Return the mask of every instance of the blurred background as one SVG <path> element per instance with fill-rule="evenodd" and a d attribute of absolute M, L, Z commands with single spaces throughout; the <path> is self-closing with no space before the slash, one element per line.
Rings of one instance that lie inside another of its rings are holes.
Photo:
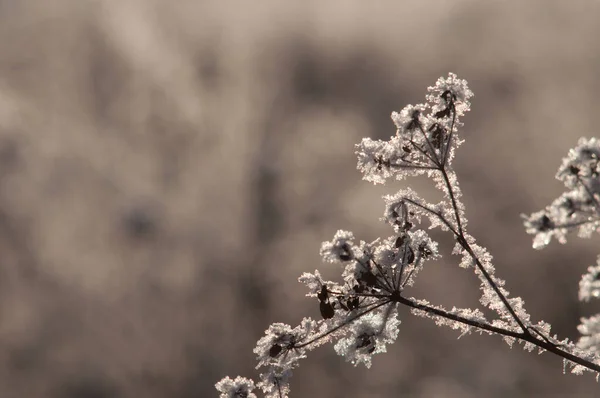
<path fill-rule="evenodd" d="M 518 215 L 542 209 L 563 191 L 554 175 L 562 158 L 581 136 L 597 136 L 600 53 L 599 3 L 594 1 L 313 1 L 282 2 L 130 0 L 0 0 L 0 398 L 217 397 L 214 383 L 226 375 L 256 377 L 254 345 L 271 322 L 298 323 L 303 316 L 319 317 L 317 301 L 307 298 L 296 277 L 319 267 L 327 277 L 339 276 L 340 268 L 320 263 L 319 246 L 339 229 L 353 230 L 357 238 L 369 241 L 392 233 L 379 219 L 383 211 L 381 195 L 397 191 L 404 183 L 373 187 L 355 169 L 354 145 L 364 136 L 386 139 L 396 132 L 389 113 L 423 100 L 426 88 L 451 71 L 468 80 L 475 96 L 462 133 L 466 140 L 455 161 L 467 209 L 470 233 L 495 256 L 496 269 L 513 295 L 523 297 L 534 320 L 548 320 L 559 335 L 576 339 L 579 318 L 600 312 L 600 303 L 580 304 L 577 300 L 578 279 L 600 252 L 597 237 L 535 251 Z M 599 388 L 593 376 L 563 375 L 560 358 L 509 349 L 499 337 L 473 335 L 457 340 L 457 332 L 441 328 L 402 309 L 399 341 L 375 359 L 371 370 L 347 364 L 329 345 L 314 352 L 293 375 L 292 397 L 593 397 Z M 445 306 L 473 307 L 479 303 L 478 281 L 472 272 L 458 268 L 448 236 L 432 230 L 443 250 L 443 261 L 428 264 L 409 294 Z M 428 180 L 407 181 L 427 199 L 438 195 Z"/>

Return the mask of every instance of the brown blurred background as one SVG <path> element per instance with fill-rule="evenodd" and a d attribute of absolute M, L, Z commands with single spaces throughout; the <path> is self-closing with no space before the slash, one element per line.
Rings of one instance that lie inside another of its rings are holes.
<path fill-rule="evenodd" d="M 462 135 L 467 138 L 455 161 L 467 207 L 470 231 L 495 257 L 497 270 L 513 294 L 523 297 L 534 320 L 546 319 L 561 336 L 576 338 L 579 317 L 599 312 L 599 303 L 577 303 L 577 282 L 599 252 L 597 237 L 535 252 L 518 216 L 544 207 L 563 190 L 553 177 L 561 159 L 580 137 L 596 135 L 600 85 L 600 7 L 596 1 L 308 1 L 0 0 L 0 398 L 217 397 L 213 384 L 226 375 L 256 377 L 254 344 L 271 322 L 297 324 L 304 315 L 319 316 L 317 307 L 296 279 L 303 272 L 320 268 L 329 278 L 339 274 L 339 268 L 320 264 L 318 249 L 340 227 L 367 241 L 392 232 L 378 220 L 384 210 L 380 195 L 395 192 L 402 184 L 373 187 L 355 169 L 354 145 L 364 136 L 387 138 L 394 133 L 390 112 L 423 100 L 426 87 L 451 70 L 467 80 L 476 95 Z M 399 341 L 368 370 L 345 363 L 328 345 L 313 353 L 293 375 L 292 397 L 596 397 L 600 388 L 592 376 L 563 375 L 560 358 L 509 349 L 498 337 L 471 335 L 456 341 L 457 333 L 412 316 L 402 308 Z M 478 304 L 478 282 L 472 273 L 458 268 L 447 236 L 433 231 L 445 251 L 444 261 L 429 264 L 410 294 L 442 305 L 470 307 Z M 437 195 L 428 180 L 408 181 L 427 198 Z"/>

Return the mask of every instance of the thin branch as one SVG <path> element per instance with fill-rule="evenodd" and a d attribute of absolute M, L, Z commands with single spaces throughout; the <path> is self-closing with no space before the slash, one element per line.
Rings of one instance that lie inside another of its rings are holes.
<path fill-rule="evenodd" d="M 527 328 L 522 321 L 518 316 L 515 311 L 512 307 L 491 276 L 484 267 L 477 256 L 475 254 L 466 240 L 462 236 L 460 240 L 459 238 L 459 242 L 464 249 L 468 252 L 479 270 L 484 276 L 486 280 L 503 303 L 504 305 L 515 321 L 520 326 L 524 333 L 530 334 Z"/>
<path fill-rule="evenodd" d="M 413 204 L 413 205 L 422 209 L 438 217 L 444 224 L 455 236 L 459 236 L 458 232 L 454 229 L 454 228 L 444 216 L 438 212 L 420 203 L 408 198 L 402 198 L 407 202 Z"/>
<path fill-rule="evenodd" d="M 351 318 L 346 320 L 341 324 L 336 326 L 320 335 L 315 337 L 308 341 L 300 344 L 295 345 L 294 348 L 301 348 L 311 344 L 314 342 L 319 340 L 331 334 L 354 321 L 380 307 L 390 303 L 392 300 L 384 300 L 378 303 L 373 307 L 358 314 Z"/>
<path fill-rule="evenodd" d="M 461 245 L 470 255 L 475 262 L 478 268 L 494 291 L 503 303 L 515 321 L 522 329 L 524 333 L 531 334 L 518 316 L 491 276 L 483 266 L 478 258 L 474 253 L 469 244 L 465 238 L 457 201 L 449 178 L 446 170 L 446 166 L 444 163 L 440 169 L 446 186 L 456 220 L 458 231 L 455 232 L 455 235 Z"/>
<path fill-rule="evenodd" d="M 435 159 L 434 159 L 422 148 L 418 145 L 412 140 L 412 139 L 408 141 L 413 145 L 414 149 L 415 148 L 435 165 L 434 169 L 437 168 L 438 165 Z"/>
<path fill-rule="evenodd" d="M 390 164 L 390 168 L 402 168 L 413 169 L 432 170 L 437 170 L 438 168 L 434 166 L 419 165 L 407 164 Z"/>
<path fill-rule="evenodd" d="M 456 119 L 456 112 L 452 112 L 453 116 L 449 135 L 444 155 L 442 161 L 442 165 L 445 165 L 449 154 L 449 150 L 451 145 L 451 141 L 453 137 L 454 128 Z"/>
<path fill-rule="evenodd" d="M 600 218 L 598 218 L 594 219 L 582 220 L 570 223 L 560 224 L 556 224 L 549 229 L 552 230 L 564 228 L 573 228 L 579 226 L 597 222 L 600 221 Z"/>
<path fill-rule="evenodd" d="M 529 332 L 516 332 L 506 329 L 501 328 L 485 323 L 463 317 L 440 309 L 425 305 L 398 295 L 393 297 L 392 300 L 413 308 L 438 316 L 468 325 L 491 332 L 525 341 L 550 352 L 563 358 L 578 364 L 596 372 L 600 372 L 600 365 L 587 360 L 570 353 L 560 348 L 555 344 L 547 341 L 538 339 Z"/>
<path fill-rule="evenodd" d="M 430 149 L 434 158 L 430 158 L 435 165 L 439 167 L 441 167 L 440 159 L 438 159 L 438 157 L 432 144 L 423 128 L 422 124 L 419 121 L 418 125 L 419 129 L 420 130 Z"/>
<path fill-rule="evenodd" d="M 370 260 L 376 267 L 383 280 L 384 281 L 387 288 L 394 291 L 393 282 L 392 280 L 392 285 L 389 284 L 391 283 L 387 280 L 386 275 L 383 270 L 381 266 L 372 258 Z"/>
<path fill-rule="evenodd" d="M 422 258 L 421 256 L 419 259 L 415 261 L 415 264 L 409 272 L 407 276 L 405 277 L 404 282 L 402 282 L 399 286 L 400 289 L 403 289 L 406 285 L 410 279 L 412 275 L 417 268 L 419 264 L 417 263 L 419 262 L 423 259 Z"/>
<path fill-rule="evenodd" d="M 462 227 L 460 213 L 459 213 L 457 201 L 454 194 L 445 166 L 442 166 L 440 169 L 450 198 L 452 207 L 454 212 L 457 224 L 458 231 L 456 233 L 462 237 L 464 232 Z"/>
<path fill-rule="evenodd" d="M 525 335 L 521 332 L 517 332 L 501 328 L 485 323 L 450 313 L 444 310 L 418 303 L 415 300 L 406 298 L 401 296 L 394 296 L 393 300 L 410 307 L 413 308 L 448 319 L 491 332 L 516 338 L 523 338 Z"/>

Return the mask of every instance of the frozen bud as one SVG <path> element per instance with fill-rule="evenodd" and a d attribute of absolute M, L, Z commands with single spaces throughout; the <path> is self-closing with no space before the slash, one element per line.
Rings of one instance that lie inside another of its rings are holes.
<path fill-rule="evenodd" d="M 545 232 L 553 229 L 554 225 L 553 221 L 551 220 L 545 212 L 539 212 L 532 214 L 532 216 L 526 219 L 524 223 L 527 229 L 536 232 Z"/>
<path fill-rule="evenodd" d="M 292 371 L 290 369 L 281 371 L 275 368 L 270 368 L 268 372 L 260 375 L 261 381 L 257 385 L 263 392 L 265 394 L 265 398 L 287 398 L 290 390 L 289 381 L 292 375 Z"/>
<path fill-rule="evenodd" d="M 334 263 L 342 263 L 354 259 L 354 250 L 355 246 L 353 242 L 354 238 L 352 232 L 340 230 L 338 230 L 334 236 L 333 241 L 323 242 L 320 253 L 324 261 Z"/>
<path fill-rule="evenodd" d="M 524 220 L 524 225 L 528 234 L 534 235 L 533 247 L 536 249 L 540 249 L 548 245 L 552 237 L 556 238 L 561 243 L 565 243 L 567 230 L 562 227 L 557 227 L 554 221 L 550 217 L 547 211 L 539 211 L 528 216 L 521 214 L 521 216 Z"/>
<path fill-rule="evenodd" d="M 588 301 L 592 298 L 600 298 L 600 264 L 599 265 L 593 266 L 588 267 L 587 272 L 583 275 L 581 280 L 579 284 L 579 300 L 584 301 Z M 600 263 L 600 257 L 598 262 Z"/>
<path fill-rule="evenodd" d="M 580 349 L 597 353 L 600 351 L 600 315 L 596 315 L 589 318 L 581 318 L 581 323 L 578 327 L 578 331 L 580 332 L 582 336 L 577 343 L 577 347 Z"/>
<path fill-rule="evenodd" d="M 426 100 L 433 106 L 433 113 L 438 117 L 446 117 L 451 115 L 450 110 L 456 113 L 456 117 L 460 117 L 466 112 L 470 110 L 470 98 L 473 97 L 473 93 L 468 87 L 466 80 L 460 79 L 453 73 L 449 73 L 448 78 L 439 78 L 434 86 L 428 88 L 429 93 Z"/>
<path fill-rule="evenodd" d="M 389 307 L 387 312 L 370 313 L 362 317 L 352 324 L 352 329 L 348 336 L 342 338 L 335 344 L 335 349 L 338 354 L 345 357 L 346 360 L 356 365 L 363 363 L 366 367 L 370 367 L 372 354 L 386 352 L 386 344 L 391 344 L 396 340 L 398 332 L 398 326 L 400 322 L 397 318 L 395 307 Z"/>
<path fill-rule="evenodd" d="M 422 113 L 426 110 L 426 105 L 422 104 L 418 104 L 416 105 L 408 105 L 399 112 L 392 112 L 391 117 L 398 130 L 398 134 L 401 135 L 405 133 L 409 133 L 417 129 L 422 125 L 420 120 Z"/>
<path fill-rule="evenodd" d="M 574 188 L 582 183 L 583 178 L 589 183 L 589 180 L 597 180 L 600 170 L 600 141 L 595 138 L 590 139 L 582 138 L 578 141 L 577 146 L 569 151 L 568 155 L 564 159 L 555 177 L 562 181 L 569 188 Z"/>
<path fill-rule="evenodd" d="M 251 391 L 255 388 L 254 383 L 251 379 L 249 379 L 239 376 L 234 379 L 227 377 L 224 378 L 215 385 L 215 387 L 220 393 L 220 398 L 257 398 L 257 396 Z"/>

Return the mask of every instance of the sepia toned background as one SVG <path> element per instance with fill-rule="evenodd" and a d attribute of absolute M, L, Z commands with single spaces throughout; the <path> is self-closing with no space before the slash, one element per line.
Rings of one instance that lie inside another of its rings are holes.
<path fill-rule="evenodd" d="M 600 48 L 600 5 L 595 1 L 312 1 L 0 0 L 0 398 L 217 397 L 213 384 L 226 375 L 256 377 L 254 345 L 271 322 L 298 323 L 303 316 L 319 317 L 316 302 L 307 298 L 296 277 L 317 268 L 332 279 L 341 269 L 320 263 L 318 247 L 341 227 L 368 241 L 392 233 L 381 221 L 384 195 L 405 185 L 371 186 L 355 169 L 354 145 L 364 136 L 386 139 L 395 132 L 389 113 L 423 100 L 426 87 L 451 71 L 468 80 L 475 96 L 462 133 L 466 140 L 455 161 L 467 209 L 470 233 L 494 255 L 496 267 L 512 294 L 523 297 L 534 320 L 546 319 L 561 336 L 576 339 L 579 318 L 600 312 L 600 303 L 577 303 L 578 278 L 600 253 L 597 237 L 535 252 L 518 216 L 541 209 L 563 190 L 553 177 L 561 159 L 580 137 L 598 135 Z M 336 355 L 330 345 L 315 351 L 293 375 L 292 397 L 594 397 L 600 389 L 593 376 L 563 375 L 560 358 L 510 349 L 497 337 L 475 335 L 464 337 L 402 311 L 398 341 L 368 369 L 352 366 Z M 478 281 L 471 272 L 458 268 L 448 236 L 432 230 L 444 251 L 443 261 L 428 264 L 409 294 L 447 307 L 478 305 Z M 427 179 L 406 182 L 430 199 L 438 195 Z"/>

